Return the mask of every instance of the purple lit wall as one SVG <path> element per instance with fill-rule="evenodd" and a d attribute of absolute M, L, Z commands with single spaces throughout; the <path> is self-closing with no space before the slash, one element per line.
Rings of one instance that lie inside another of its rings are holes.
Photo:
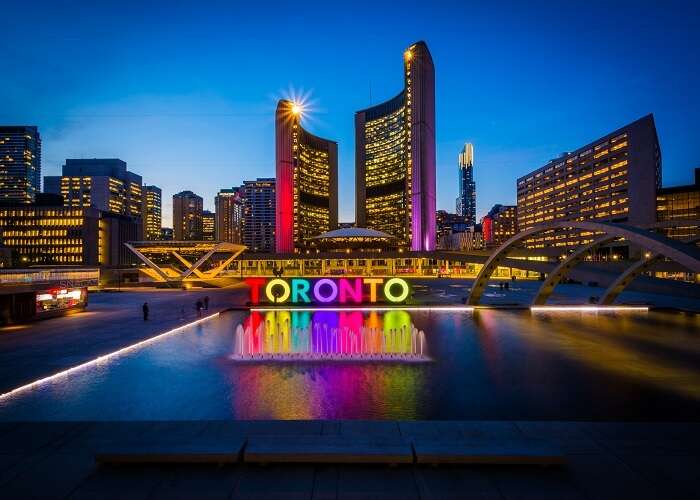
<path fill-rule="evenodd" d="M 410 47 L 410 75 L 411 115 L 412 201 L 412 212 L 411 216 L 412 232 L 411 251 L 431 251 L 436 249 L 436 187 L 435 182 L 436 162 L 435 139 L 435 103 L 434 66 L 429 50 L 424 42 L 418 42 Z"/>

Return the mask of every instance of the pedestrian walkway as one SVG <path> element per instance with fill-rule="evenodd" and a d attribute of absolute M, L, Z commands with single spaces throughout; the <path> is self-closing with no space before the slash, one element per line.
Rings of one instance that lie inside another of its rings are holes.
<path fill-rule="evenodd" d="M 197 319 L 196 301 L 209 297 L 209 309 L 201 312 L 205 316 L 244 302 L 248 291 L 243 288 L 232 289 L 164 290 L 153 289 L 90 293 L 88 307 L 85 311 L 46 320 L 0 328 L 0 393 L 80 364 Z M 145 301 L 149 306 L 149 320 L 144 322 L 142 306 Z"/>
<path fill-rule="evenodd" d="M 609 498 L 666 499 L 699 497 L 700 487 L 696 480 L 700 459 L 700 423 L 517 422 L 499 421 L 194 421 L 190 422 L 104 422 L 0 423 L 0 486 L 4 498 L 272 498 L 401 498 L 560 499 Z M 251 441 L 266 436 L 285 436 L 286 441 L 314 436 L 331 435 L 388 440 L 481 441 L 534 438 L 550 440 L 565 452 L 566 466 L 490 466 L 399 464 L 395 466 L 358 464 L 270 464 L 266 466 L 244 463 L 221 465 L 95 465 L 95 451 L 113 443 L 138 441 L 158 448 L 174 443 Z"/>

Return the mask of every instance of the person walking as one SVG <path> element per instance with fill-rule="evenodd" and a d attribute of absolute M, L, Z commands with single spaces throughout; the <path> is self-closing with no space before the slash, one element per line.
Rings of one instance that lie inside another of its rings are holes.
<path fill-rule="evenodd" d="M 143 316 L 143 320 L 146 321 L 148 320 L 149 312 L 149 307 L 147 303 L 148 302 L 144 302 L 142 306 Z"/>
<path fill-rule="evenodd" d="M 208 311 L 209 307 L 209 298 L 210 297 L 206 296 L 204 298 L 204 309 Z"/>
<path fill-rule="evenodd" d="M 197 300 L 196 304 L 196 308 L 199 319 L 200 318 L 202 317 L 202 312 L 203 304 L 201 300 Z"/>
<path fill-rule="evenodd" d="M 181 321 L 185 319 L 185 307 L 181 305 L 180 310 L 180 319 Z"/>

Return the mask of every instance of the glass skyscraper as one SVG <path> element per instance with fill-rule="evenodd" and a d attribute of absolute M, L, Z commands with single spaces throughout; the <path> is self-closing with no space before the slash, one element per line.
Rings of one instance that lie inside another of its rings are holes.
<path fill-rule="evenodd" d="M 355 116 L 356 158 L 356 225 L 382 231 L 397 238 L 399 246 L 416 251 L 434 250 L 436 246 L 435 151 L 435 111 L 434 66 L 429 50 L 424 42 L 417 42 L 404 51 L 403 64 L 404 89 L 395 97 L 375 106 L 357 112 Z"/>
<path fill-rule="evenodd" d="M 281 253 L 289 253 L 305 248 L 310 238 L 337 228 L 338 216 L 337 143 L 314 135 L 302 128 L 300 121 L 302 110 L 298 104 L 285 100 L 279 100 L 276 113 L 276 252 Z"/>
<path fill-rule="evenodd" d="M 466 218 L 467 224 L 472 225 L 476 225 L 476 192 L 475 183 L 473 177 L 473 160 L 474 156 L 473 145 L 467 142 L 459 155 L 458 162 L 459 190 L 459 194 L 456 201 L 456 213 Z"/>
<path fill-rule="evenodd" d="M 40 192 L 41 168 L 41 140 L 36 126 L 0 126 L 0 201 L 7 203 L 34 203 L 36 193 Z"/>

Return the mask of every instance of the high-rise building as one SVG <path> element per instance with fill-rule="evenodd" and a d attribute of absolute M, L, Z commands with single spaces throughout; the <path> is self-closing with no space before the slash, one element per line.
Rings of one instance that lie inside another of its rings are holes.
<path fill-rule="evenodd" d="M 456 201 L 456 214 L 466 217 L 468 223 L 473 226 L 476 222 L 476 192 L 475 183 L 473 177 L 473 166 L 474 152 L 472 143 L 466 143 L 458 157 L 458 167 L 459 195 Z"/>
<path fill-rule="evenodd" d="M 174 238 L 174 232 L 172 228 L 165 227 L 161 227 L 161 234 L 160 239 L 164 241 L 172 241 Z"/>
<path fill-rule="evenodd" d="M 276 251 L 280 253 L 288 253 L 307 248 L 310 238 L 337 228 L 338 218 L 337 143 L 311 134 L 301 126 L 302 108 L 298 104 L 285 100 L 279 100 L 276 112 Z"/>
<path fill-rule="evenodd" d="M 216 240 L 238 244 L 242 243 L 242 234 L 243 212 L 244 201 L 241 194 L 242 188 L 233 188 L 229 189 L 221 189 L 215 198 L 216 224 Z"/>
<path fill-rule="evenodd" d="M 207 241 L 214 241 L 216 237 L 216 214 L 212 212 L 207 210 L 202 210 L 202 240 Z"/>
<path fill-rule="evenodd" d="M 482 220 L 482 226 L 483 238 L 485 246 L 499 246 L 517 233 L 517 206 L 496 204 L 491 209 L 488 213 Z"/>
<path fill-rule="evenodd" d="M 116 214 L 142 218 L 143 214 L 143 189 L 141 176 L 127 170 L 127 163 L 119 159 L 67 159 L 63 167 L 61 176 L 45 176 L 44 181 L 44 192 L 58 194 L 63 195 L 65 207 L 94 207 L 101 211 Z"/>
<path fill-rule="evenodd" d="M 243 231 L 242 236 L 243 244 L 252 252 L 275 252 L 275 233 L 276 201 L 275 186 L 276 182 L 274 178 L 259 178 L 254 181 L 244 181 L 241 191 L 244 202 L 243 213 Z"/>
<path fill-rule="evenodd" d="M 162 193 L 159 187 L 151 185 L 146 185 L 143 190 L 143 223 L 144 239 L 149 240 L 161 240 L 162 211 Z"/>
<path fill-rule="evenodd" d="M 696 168 L 694 174 L 694 184 L 659 188 L 656 199 L 657 220 L 660 222 L 673 221 L 696 221 L 700 219 L 700 168 Z M 681 240 L 695 237 L 698 233 L 698 228 L 692 224 L 687 225 L 679 224 L 673 228 L 665 228 L 664 232 L 667 236 Z"/>
<path fill-rule="evenodd" d="M 198 241 L 203 239 L 203 199 L 191 191 L 183 191 L 173 195 L 173 234 L 174 240 L 178 241 L 193 240 Z"/>
<path fill-rule="evenodd" d="M 435 109 L 434 66 L 429 50 L 424 42 L 418 42 L 407 49 L 403 56 L 403 72 L 404 88 L 395 98 L 355 113 L 356 160 L 356 225 L 382 231 L 397 238 L 400 246 L 416 251 L 434 250 L 436 246 L 435 151 Z"/>
<path fill-rule="evenodd" d="M 0 202 L 12 204 L 17 203 L 33 203 L 36 193 L 40 192 L 41 172 L 41 139 L 36 126 L 0 126 Z"/>
<path fill-rule="evenodd" d="M 538 224 L 553 221 L 566 221 L 599 220 L 625 223 L 638 226 L 648 226 L 656 221 L 656 196 L 661 180 L 661 154 L 653 118 L 650 114 L 569 153 L 566 153 L 517 180 L 517 228 L 522 231 Z M 588 243 L 595 238 L 590 231 L 573 231 L 559 231 L 539 234 L 526 242 L 528 247 L 551 249 L 556 252 Z"/>

